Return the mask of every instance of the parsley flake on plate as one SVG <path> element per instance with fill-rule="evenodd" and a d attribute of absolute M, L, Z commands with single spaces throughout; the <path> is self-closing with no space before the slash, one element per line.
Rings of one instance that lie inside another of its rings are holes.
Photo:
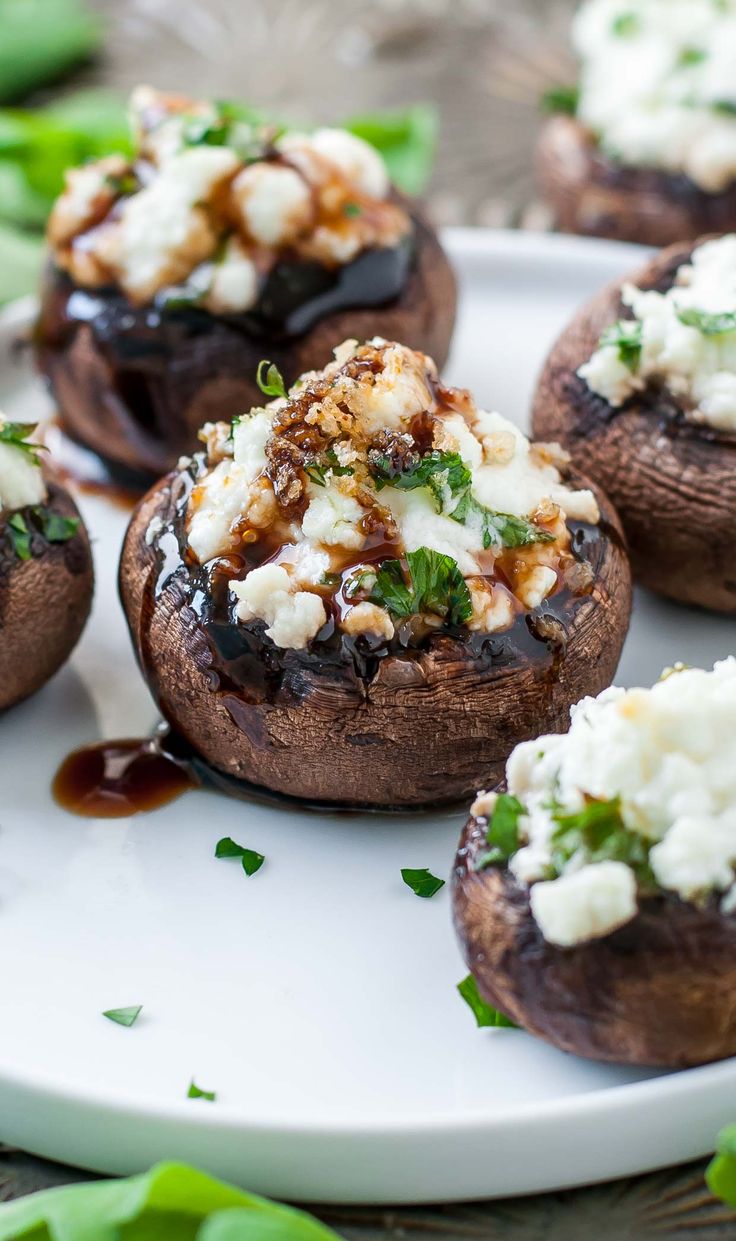
<path fill-rule="evenodd" d="M 126 1027 L 131 1027 L 136 1021 L 142 1010 L 143 1005 L 139 1005 L 115 1009 L 107 1010 L 102 1013 L 102 1016 L 119 1025 Z"/>
<path fill-rule="evenodd" d="M 253 850 L 244 847 L 238 844 L 229 837 L 225 837 L 216 843 L 215 858 L 240 858 L 243 869 L 248 876 L 255 874 L 261 867 L 265 860 L 265 856 Z"/>
<path fill-rule="evenodd" d="M 487 1003 L 481 996 L 474 976 L 470 974 L 457 985 L 457 990 L 473 1012 L 477 1027 L 482 1028 L 489 1027 L 518 1028 L 515 1023 L 498 1010 Z"/>
<path fill-rule="evenodd" d="M 426 868 L 417 869 L 401 868 L 401 876 L 405 884 L 418 896 L 424 898 L 430 898 L 445 885 L 445 880 L 436 877 Z"/>
<path fill-rule="evenodd" d="M 198 1087 L 192 1078 L 187 1093 L 187 1098 L 192 1099 L 200 1099 L 211 1102 L 216 1101 L 216 1092 L 204 1090 Z"/>

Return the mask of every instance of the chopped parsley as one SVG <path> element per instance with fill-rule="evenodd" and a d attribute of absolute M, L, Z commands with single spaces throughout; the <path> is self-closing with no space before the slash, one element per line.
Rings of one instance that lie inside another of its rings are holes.
<path fill-rule="evenodd" d="M 343 207 L 343 214 L 350 219 L 358 216 L 362 214 L 362 208 L 360 204 L 353 202 L 346 202 Z"/>
<path fill-rule="evenodd" d="M 564 114 L 574 116 L 577 111 L 580 95 L 580 89 L 576 84 L 570 85 L 556 85 L 545 92 L 540 99 L 541 111 L 552 114 Z"/>
<path fill-rule="evenodd" d="M 677 318 L 683 325 L 694 327 L 704 335 L 710 336 L 723 334 L 736 330 L 736 310 L 717 313 L 711 313 L 693 308 L 685 308 L 677 311 Z"/>
<path fill-rule="evenodd" d="M 234 842 L 230 837 L 226 837 L 217 842 L 215 853 L 215 858 L 240 858 L 243 869 L 248 876 L 255 874 L 261 867 L 265 860 L 265 856 L 253 850 L 248 849 Z"/>
<path fill-rule="evenodd" d="M 24 517 L 21 513 L 14 513 L 7 521 L 7 531 L 15 554 L 19 560 L 24 561 L 30 560 L 32 556 L 31 540 L 32 536 Z"/>
<path fill-rule="evenodd" d="M 419 869 L 401 868 L 401 876 L 404 882 L 418 897 L 427 898 L 431 897 L 445 885 L 445 880 L 436 877 L 426 868 Z"/>
<path fill-rule="evenodd" d="M 7 421 L 0 423 L 0 442 L 8 444 L 25 453 L 34 465 L 40 465 L 39 452 L 45 450 L 45 445 L 30 441 L 29 437 L 34 433 L 38 424 L 34 423 L 19 423 Z"/>
<path fill-rule="evenodd" d="M 610 860 L 623 862 L 632 868 L 640 882 L 648 886 L 653 882 L 648 860 L 650 844 L 645 838 L 625 826 L 621 814 L 620 797 L 609 800 L 588 799 L 582 810 L 574 813 L 563 813 L 557 804 L 553 807 L 552 816 L 556 826 L 551 838 L 552 863 L 556 873 L 560 874 L 568 862 L 578 853 L 583 853 L 587 864 Z"/>
<path fill-rule="evenodd" d="M 258 364 L 256 379 L 257 384 L 262 393 L 269 396 L 287 398 L 287 390 L 282 375 L 276 365 L 264 359 Z"/>
<path fill-rule="evenodd" d="M 408 570 L 405 571 L 400 561 L 393 559 L 384 561 L 376 571 L 370 601 L 386 609 L 393 617 L 405 617 L 425 612 L 440 616 L 448 625 L 463 625 L 471 618 L 472 606 L 469 590 L 456 561 L 450 556 L 423 547 L 406 554 Z"/>
<path fill-rule="evenodd" d="M 39 506 L 31 510 L 40 522 L 43 536 L 49 543 L 60 543 L 68 541 L 76 534 L 79 528 L 81 519 L 77 517 L 67 517 Z"/>
<path fill-rule="evenodd" d="M 634 36 L 639 33 L 641 26 L 640 18 L 638 14 L 632 11 L 627 11 L 616 16 L 612 23 L 612 31 L 616 36 L 626 38 Z"/>
<path fill-rule="evenodd" d="M 140 1005 L 104 1011 L 101 1015 L 109 1020 L 124 1027 L 131 1027 L 136 1021 L 142 1010 L 143 1005 Z"/>
<path fill-rule="evenodd" d="M 641 358 L 643 325 L 639 320 L 620 320 L 606 328 L 601 335 L 599 341 L 599 347 L 613 346 L 617 349 L 620 361 L 632 372 L 637 371 Z"/>
<path fill-rule="evenodd" d="M 486 839 L 489 849 L 477 859 L 474 869 L 478 871 L 487 866 L 505 863 L 519 849 L 519 818 L 527 812 L 522 803 L 514 796 L 507 793 L 500 793 L 497 798 L 487 830 Z"/>
<path fill-rule="evenodd" d="M 137 178 L 132 172 L 127 172 L 122 174 L 109 174 L 105 176 L 105 184 L 115 195 L 129 195 L 138 192 L 139 184 Z"/>
<path fill-rule="evenodd" d="M 727 115 L 736 115 L 736 100 L 723 99 L 713 102 L 711 106 L 713 110 L 719 113 Z"/>
<path fill-rule="evenodd" d="M 371 469 L 378 492 L 389 485 L 401 490 L 427 488 L 431 493 L 436 509 L 461 524 L 479 526 L 484 549 L 494 546 L 511 548 L 552 541 L 555 536 L 528 520 L 488 509 L 477 501 L 471 494 L 472 474 L 458 453 L 433 450 L 404 470 L 394 468 L 389 457 L 384 454 L 372 454 L 370 458 Z"/>
<path fill-rule="evenodd" d="M 201 1099 L 212 1102 L 216 1100 L 216 1092 L 204 1090 L 198 1087 L 192 1078 L 187 1093 L 187 1098 L 192 1099 Z"/>
<path fill-rule="evenodd" d="M 20 512 L 13 513 L 7 520 L 7 533 L 16 556 L 23 561 L 32 559 L 32 540 L 35 535 L 39 535 L 48 543 L 62 543 L 68 541 L 77 533 L 80 523 L 80 517 L 67 517 L 56 513 L 49 509 L 39 505 L 26 509 L 26 515 Z"/>
<path fill-rule="evenodd" d="M 354 471 L 351 467 L 340 465 L 334 447 L 331 446 L 326 452 L 322 461 L 315 459 L 304 466 L 305 472 L 314 483 L 320 486 L 325 486 L 328 474 L 339 476 L 353 475 Z"/>
<path fill-rule="evenodd" d="M 707 52 L 703 49 L 693 46 L 683 48 L 680 54 L 679 63 L 681 67 L 693 66 L 702 63 L 707 57 Z"/>
<path fill-rule="evenodd" d="M 458 992 L 474 1014 L 477 1027 L 495 1027 L 518 1028 L 515 1023 L 498 1010 L 487 1003 L 481 996 L 474 976 L 470 974 L 457 985 Z"/>

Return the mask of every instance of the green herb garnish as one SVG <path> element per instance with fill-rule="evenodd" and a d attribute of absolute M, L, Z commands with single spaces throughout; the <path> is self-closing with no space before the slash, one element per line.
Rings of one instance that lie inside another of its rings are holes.
<path fill-rule="evenodd" d="M 428 898 L 432 896 L 445 885 L 445 880 L 436 877 L 426 868 L 419 869 L 401 868 L 401 876 L 405 884 L 419 897 Z"/>
<path fill-rule="evenodd" d="M 555 535 L 524 518 L 491 510 L 479 503 L 468 490 L 449 515 L 454 520 L 466 525 L 476 524 L 480 527 L 483 547 L 487 549 L 492 546 L 507 548 L 514 548 L 554 541 Z"/>
<path fill-rule="evenodd" d="M 726 115 L 736 115 L 736 100 L 731 100 L 726 99 L 716 101 L 711 104 L 712 109 L 717 112 Z"/>
<path fill-rule="evenodd" d="M 696 65 L 703 62 L 706 58 L 707 54 L 705 50 L 697 47 L 685 47 L 680 53 L 679 62 L 680 66 L 684 67 Z"/>
<path fill-rule="evenodd" d="M 304 466 L 305 472 L 314 483 L 320 486 L 325 486 L 328 473 L 337 476 L 351 476 L 355 473 L 351 467 L 340 464 L 335 451 L 332 446 L 325 452 L 323 461 L 315 459 Z"/>
<path fill-rule="evenodd" d="M 481 996 L 474 976 L 470 974 L 457 985 L 458 992 L 471 1009 L 475 1017 L 477 1027 L 494 1027 L 517 1028 L 516 1024 L 498 1010 L 487 1003 Z"/>
<path fill-rule="evenodd" d="M 641 883 L 649 886 L 654 883 L 648 861 L 650 845 L 642 836 L 626 827 L 622 819 L 620 798 L 608 800 L 588 799 L 582 810 L 574 813 L 562 813 L 558 807 L 553 808 L 552 817 L 557 825 L 551 839 L 552 864 L 559 875 L 572 857 L 580 852 L 584 854 L 586 862 L 593 863 L 608 860 L 621 861 L 630 866 Z"/>
<path fill-rule="evenodd" d="M 358 216 L 362 214 L 362 208 L 360 204 L 353 202 L 349 202 L 343 205 L 343 214 L 350 219 Z"/>
<path fill-rule="evenodd" d="M 204 1090 L 198 1087 L 192 1078 L 187 1093 L 187 1098 L 192 1099 L 202 1099 L 208 1101 L 216 1101 L 216 1092 Z"/>
<path fill-rule="evenodd" d="M 719 335 L 736 330 L 736 310 L 717 313 L 710 313 L 693 308 L 686 308 L 677 311 L 677 318 L 683 325 L 694 327 L 706 336 Z"/>
<path fill-rule="evenodd" d="M 102 1015 L 109 1020 L 124 1027 L 131 1027 L 136 1021 L 142 1010 L 142 1005 L 104 1011 Z"/>
<path fill-rule="evenodd" d="M 32 441 L 28 438 L 35 432 L 38 424 L 34 423 L 27 424 L 6 421 L 0 424 L 0 442 L 8 444 L 24 453 L 34 465 L 40 465 L 39 452 L 45 450 L 45 446 Z"/>
<path fill-rule="evenodd" d="M 253 850 L 247 849 L 237 843 L 227 836 L 216 843 L 215 858 L 241 858 L 242 868 L 248 876 L 255 874 L 261 867 L 265 860 L 265 856 Z"/>
<path fill-rule="evenodd" d="M 628 38 L 633 36 L 639 33 L 641 26 L 639 15 L 633 11 L 629 11 L 618 15 L 612 22 L 612 31 L 616 36 Z"/>
<path fill-rule="evenodd" d="M 32 539 L 35 534 L 39 535 L 49 543 L 63 543 L 74 537 L 80 526 L 80 517 L 65 517 L 39 505 L 26 510 L 28 521 L 22 512 L 14 512 L 7 522 L 7 530 L 15 553 L 20 560 L 30 560 L 32 556 Z"/>
<path fill-rule="evenodd" d="M 519 849 L 519 818 L 527 812 L 522 803 L 514 796 L 507 793 L 500 793 L 497 798 L 487 830 L 486 839 L 489 849 L 477 859 L 474 869 L 478 871 L 487 866 L 506 862 Z"/>
<path fill-rule="evenodd" d="M 736 1125 L 729 1125 L 718 1134 L 715 1155 L 706 1169 L 706 1182 L 712 1194 L 731 1206 L 736 1208 Z"/>
<path fill-rule="evenodd" d="M 619 359 L 627 368 L 633 372 L 637 370 L 641 358 L 643 325 L 639 320 L 620 320 L 606 328 L 601 335 L 599 341 L 599 347 L 614 346 L 618 351 Z"/>
<path fill-rule="evenodd" d="M 43 536 L 49 543 L 60 543 L 68 541 L 76 534 L 79 528 L 81 519 L 77 517 L 67 517 L 39 506 L 32 510 L 40 523 Z"/>
<path fill-rule="evenodd" d="M 376 571 L 376 579 L 369 600 L 387 609 L 394 617 L 404 617 L 426 612 L 440 616 L 448 625 L 463 625 L 471 618 L 472 606 L 469 590 L 456 561 L 450 556 L 423 547 L 405 555 L 409 573 L 405 573 L 400 560 L 385 560 Z"/>
<path fill-rule="evenodd" d="M 540 99 L 540 107 L 543 112 L 554 114 L 559 113 L 574 116 L 577 111 L 581 91 L 577 85 L 556 85 L 545 92 Z"/>
<path fill-rule="evenodd" d="M 21 513 L 14 513 L 7 521 L 8 532 L 15 554 L 21 561 L 29 561 L 32 555 L 31 540 L 32 536 L 24 517 Z"/>
<path fill-rule="evenodd" d="M 264 359 L 259 364 L 257 369 L 256 380 L 259 389 L 266 395 L 274 397 L 287 397 L 287 390 L 282 376 L 278 368 L 273 363 Z M 265 379 L 262 377 L 265 369 Z"/>

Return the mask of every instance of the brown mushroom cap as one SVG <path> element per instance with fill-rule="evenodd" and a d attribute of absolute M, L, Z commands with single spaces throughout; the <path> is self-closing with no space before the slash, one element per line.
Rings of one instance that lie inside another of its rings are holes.
<path fill-rule="evenodd" d="M 559 228 L 565 232 L 664 246 L 708 232 L 724 232 L 736 227 L 736 182 L 717 194 L 700 188 L 686 176 L 652 168 L 640 168 L 618 164 L 604 155 L 590 132 L 575 118 L 557 114 L 545 123 L 539 139 L 536 156 L 537 178 L 544 197 L 555 211 Z"/>
<path fill-rule="evenodd" d="M 617 518 L 600 494 L 601 527 L 575 527 L 573 545 L 592 562 L 594 581 L 591 593 L 576 596 L 564 591 L 529 616 L 520 616 L 508 634 L 433 634 L 418 648 L 401 648 L 396 638 L 378 650 L 338 632 L 302 651 L 282 651 L 263 637 L 263 623 L 232 624 L 223 598 L 209 613 L 203 601 L 210 590 L 206 574 L 182 561 L 183 532 L 174 525 L 187 475 L 171 474 L 146 494 L 132 518 L 124 544 L 120 572 L 121 595 L 141 668 L 164 716 L 185 741 L 216 770 L 266 789 L 315 802 L 378 807 L 399 807 L 449 803 L 470 795 L 481 783 L 499 778 L 507 755 L 518 741 L 542 731 L 561 731 L 568 726 L 570 704 L 609 685 L 618 662 L 630 614 L 630 575 Z M 154 517 L 164 522 L 159 550 L 146 542 L 146 532 Z M 588 486 L 577 474 L 571 485 Z"/>
<path fill-rule="evenodd" d="M 54 267 L 47 271 L 36 335 L 36 359 L 51 388 L 64 428 L 71 438 L 94 450 L 119 476 L 145 485 L 174 467 L 179 457 L 196 449 L 198 429 L 207 421 L 230 420 L 233 413 L 260 404 L 264 398 L 256 383 L 257 364 L 266 357 L 277 365 L 288 385 L 303 373 L 326 365 L 336 344 L 347 339 L 367 340 L 376 335 L 398 340 L 435 358 L 440 366 L 446 361 L 455 318 L 456 288 L 452 270 L 436 236 L 422 219 L 415 217 L 415 255 L 399 297 L 380 305 L 361 305 L 370 275 L 370 260 L 381 251 L 362 256 L 366 273 L 358 282 L 358 259 L 352 266 L 356 288 L 354 305 L 319 317 L 303 334 L 276 337 L 251 330 L 249 316 L 216 317 L 201 311 L 154 311 L 151 306 L 136 308 L 117 290 L 81 290 Z"/>
<path fill-rule="evenodd" d="M 0 710 L 11 706 L 39 689 L 67 660 L 81 635 L 90 611 L 93 592 L 93 567 L 88 535 L 82 522 L 73 538 L 61 543 L 47 543 L 39 536 L 32 539 L 32 557 L 28 560 L 17 559 L 4 538 L 4 524 L 8 514 L 0 514 Z M 69 493 L 54 480 L 48 479 L 48 499 L 44 506 L 54 513 L 67 518 L 79 517 L 79 512 Z"/>
<path fill-rule="evenodd" d="M 645 586 L 673 599 L 729 613 L 736 613 L 736 575 L 733 552 L 736 541 L 736 436 L 685 420 L 672 395 L 651 389 L 634 396 L 618 409 L 591 391 L 576 372 L 596 349 L 602 330 L 626 313 L 620 298 L 622 281 L 608 286 L 581 310 L 555 344 L 543 368 L 533 404 L 532 422 L 535 437 L 559 441 L 569 450 L 577 466 L 600 484 L 618 509 L 627 537 L 634 577 Z M 671 286 L 675 273 L 700 242 L 668 248 L 628 278 L 640 288 L 665 290 Z"/>
<path fill-rule="evenodd" d="M 669 894 L 641 897 L 637 917 L 607 936 L 564 949 L 546 942 L 530 911 L 529 888 L 518 883 L 507 869 L 494 866 L 475 872 L 474 863 L 485 847 L 486 821 L 471 818 L 464 829 L 453 874 L 453 907 L 455 927 L 467 963 L 484 998 L 530 1032 L 568 1052 L 600 1060 L 673 1068 L 696 1065 L 736 1055 L 736 915 L 722 915 L 714 903 L 700 908 Z"/>

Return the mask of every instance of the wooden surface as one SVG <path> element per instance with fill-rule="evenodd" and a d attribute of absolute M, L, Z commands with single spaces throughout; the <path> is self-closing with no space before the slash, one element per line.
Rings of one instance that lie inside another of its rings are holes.
<path fill-rule="evenodd" d="M 187 92 L 247 98 L 288 117 L 332 121 L 368 109 L 431 98 L 443 117 L 437 168 L 427 197 L 437 222 L 547 229 L 551 220 L 535 198 L 530 162 L 538 121 L 537 100 L 545 86 L 572 76 L 565 35 L 573 0 L 327 0 L 97 0 L 109 23 L 108 49 L 104 60 L 82 73 L 75 84 L 106 84 L 126 91 L 140 80 Z M 348 1241 L 422 1237 L 445 1241 L 481 1238 L 526 1241 L 635 1241 L 648 1238 L 708 1241 L 736 1237 L 736 1214 L 712 1200 L 703 1183 L 705 1162 L 604 1186 L 526 1199 L 430 1208 L 330 1208 L 319 1213 Z M 78 1171 L 0 1148 L 0 1194 L 7 1198 L 84 1177 Z"/>

